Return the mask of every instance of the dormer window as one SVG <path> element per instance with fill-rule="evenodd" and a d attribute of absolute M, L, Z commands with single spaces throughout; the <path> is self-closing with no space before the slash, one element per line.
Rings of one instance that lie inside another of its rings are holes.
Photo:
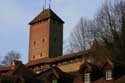
<path fill-rule="evenodd" d="M 85 73 L 84 76 L 84 83 L 90 83 L 91 81 L 90 73 Z"/>
<path fill-rule="evenodd" d="M 107 70 L 106 73 L 106 80 L 112 80 L 112 71 L 111 70 Z"/>

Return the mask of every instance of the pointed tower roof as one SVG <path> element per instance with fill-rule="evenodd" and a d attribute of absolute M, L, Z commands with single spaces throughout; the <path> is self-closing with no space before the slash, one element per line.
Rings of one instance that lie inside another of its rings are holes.
<path fill-rule="evenodd" d="M 56 20 L 61 23 L 64 23 L 64 21 L 59 17 L 49 8 L 44 10 L 40 13 L 40 14 L 33 19 L 29 24 L 31 25 L 42 21 L 46 20 L 50 18 Z"/>

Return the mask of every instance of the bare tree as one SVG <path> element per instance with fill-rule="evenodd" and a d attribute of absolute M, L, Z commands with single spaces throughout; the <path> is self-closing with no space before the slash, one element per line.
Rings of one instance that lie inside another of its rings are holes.
<path fill-rule="evenodd" d="M 69 44 L 68 43 L 70 51 L 68 52 L 72 53 L 70 52 L 75 52 L 83 50 L 85 50 L 91 46 L 91 40 L 93 37 L 92 32 L 91 34 L 92 30 L 91 32 L 93 25 L 93 21 L 91 20 L 86 19 L 82 18 L 80 20 L 73 30 L 70 35 Z"/>
<path fill-rule="evenodd" d="M 125 1 L 120 0 L 118 1 L 117 2 L 113 4 L 110 2 L 107 3 L 107 1 L 98 12 L 98 14 L 96 16 L 96 27 L 99 32 L 96 34 L 98 38 L 100 36 L 106 45 L 106 47 L 110 48 L 111 49 L 112 49 L 113 56 L 112 57 L 113 61 L 118 62 L 125 63 L 125 54 L 124 56 L 125 48 L 125 43 L 122 42 L 125 42 L 125 36 L 124 38 L 125 32 L 125 28 L 124 30 L 125 26 Z"/>
<path fill-rule="evenodd" d="M 115 0 L 115 2 L 108 1 L 104 3 L 100 9 L 98 10 L 96 15 L 94 19 L 95 20 L 90 20 L 81 18 L 79 22 L 71 34 L 69 41 L 70 52 L 76 52 L 82 50 L 84 50 L 91 46 L 91 42 L 90 44 L 92 38 L 95 37 L 100 41 L 104 43 L 105 44 L 105 48 L 110 49 L 108 50 L 112 51 L 112 55 L 108 56 L 113 58 L 111 59 L 115 62 L 125 63 L 125 1 L 121 0 Z"/>
<path fill-rule="evenodd" d="M 11 66 L 12 65 L 14 60 L 19 60 L 21 57 L 20 53 L 19 53 L 15 51 L 11 51 L 9 52 L 8 52 L 6 56 L 3 58 L 2 63 L 3 65 L 7 66 Z"/>

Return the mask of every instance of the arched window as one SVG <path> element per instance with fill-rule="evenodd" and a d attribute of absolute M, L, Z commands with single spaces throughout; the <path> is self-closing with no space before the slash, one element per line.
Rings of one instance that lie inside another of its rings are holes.
<path fill-rule="evenodd" d="M 106 73 L 106 80 L 112 80 L 112 71 L 111 70 L 107 70 Z"/>
<path fill-rule="evenodd" d="M 90 83 L 91 81 L 90 73 L 85 73 L 84 76 L 84 83 Z"/>

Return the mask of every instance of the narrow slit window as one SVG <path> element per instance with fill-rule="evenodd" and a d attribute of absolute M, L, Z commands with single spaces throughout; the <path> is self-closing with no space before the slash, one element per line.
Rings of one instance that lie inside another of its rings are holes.
<path fill-rule="evenodd" d="M 41 57 L 44 55 L 41 53 L 40 56 Z"/>
<path fill-rule="evenodd" d="M 35 56 L 33 56 L 33 59 L 35 59 Z"/>
<path fill-rule="evenodd" d="M 34 41 L 33 44 L 36 45 L 36 41 Z"/>
<path fill-rule="evenodd" d="M 42 41 L 44 44 L 45 39 L 43 37 Z"/>

